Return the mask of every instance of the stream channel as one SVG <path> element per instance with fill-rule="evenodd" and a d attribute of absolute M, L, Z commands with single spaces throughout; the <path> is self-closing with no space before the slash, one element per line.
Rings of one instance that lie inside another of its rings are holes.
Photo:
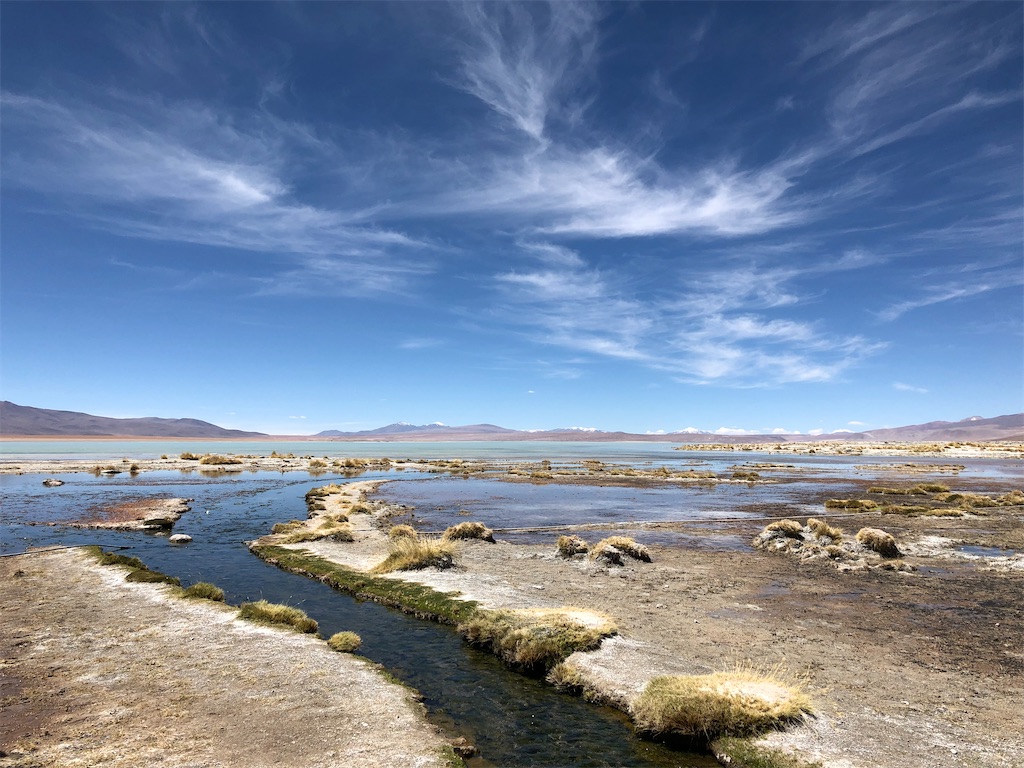
<path fill-rule="evenodd" d="M 22 552 L 29 547 L 94 544 L 108 548 L 129 547 L 123 552 L 140 557 L 149 567 L 180 578 L 184 586 L 203 580 L 221 586 L 231 604 L 262 599 L 300 607 L 318 621 L 324 638 L 342 629 L 357 632 L 364 641 L 359 653 L 376 662 L 422 694 L 431 719 L 447 731 L 465 737 L 479 748 L 479 755 L 466 761 L 469 766 L 678 766 L 708 768 L 718 764 L 707 755 L 682 752 L 636 738 L 625 715 L 558 692 L 541 681 L 508 671 L 495 657 L 467 646 L 451 627 L 417 619 L 371 602 L 360 602 L 311 579 L 283 572 L 250 554 L 243 543 L 268 533 L 274 523 L 307 516 L 303 496 L 310 488 L 347 479 L 329 474 L 251 472 L 212 477 L 173 471 L 156 471 L 137 476 L 94 477 L 84 473 L 51 475 L 66 482 L 59 488 L 43 488 L 41 474 L 0 475 L 0 553 Z M 150 496 L 194 499 L 176 529 L 194 536 L 192 544 L 171 546 L 165 537 L 148 533 L 75 529 L 59 524 L 82 516 L 89 507 Z M 358 479 L 393 478 L 397 473 L 365 473 Z"/>

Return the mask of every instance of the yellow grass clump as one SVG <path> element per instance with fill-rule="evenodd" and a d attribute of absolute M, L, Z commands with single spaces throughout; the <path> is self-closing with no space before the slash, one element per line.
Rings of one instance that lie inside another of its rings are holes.
<path fill-rule="evenodd" d="M 446 529 L 442 537 L 445 541 L 477 539 L 494 543 L 493 531 L 485 526 L 482 522 L 466 521 L 452 526 Z"/>
<path fill-rule="evenodd" d="M 873 500 L 861 499 L 829 499 L 823 505 L 828 509 L 874 510 L 878 508 L 879 504 Z"/>
<path fill-rule="evenodd" d="M 300 529 L 305 528 L 306 524 L 305 521 L 295 520 L 293 520 L 286 522 L 274 524 L 271 531 L 272 534 L 282 534 L 291 532 Z"/>
<path fill-rule="evenodd" d="M 308 617 L 305 612 L 300 609 L 280 604 L 270 603 L 264 599 L 256 602 L 244 603 L 240 607 L 239 618 L 263 624 L 282 625 L 303 633 L 316 633 L 318 629 L 318 622 Z"/>
<path fill-rule="evenodd" d="M 528 670 L 548 670 L 575 652 L 595 650 L 603 638 L 616 633 L 618 629 L 608 616 L 580 609 L 558 608 L 559 609 L 478 610 L 465 622 L 459 625 L 458 630 L 470 643 L 488 648 L 512 667 Z"/>
<path fill-rule="evenodd" d="M 820 539 L 830 539 L 832 543 L 838 542 L 842 540 L 843 534 L 842 528 L 831 526 L 824 521 L 813 518 L 809 518 L 807 524 L 811 531 Z"/>
<path fill-rule="evenodd" d="M 711 740 L 722 735 L 747 735 L 778 727 L 798 720 L 811 709 L 808 697 L 796 686 L 782 681 L 774 674 L 759 674 L 749 670 L 690 676 L 663 676 L 652 679 L 632 707 L 632 715 L 638 731 L 657 736 L 671 736 Z"/>
<path fill-rule="evenodd" d="M 331 636 L 327 641 L 328 646 L 333 650 L 340 652 L 351 653 L 356 651 L 361 645 L 361 638 L 357 633 L 349 631 L 341 631 Z"/>
<path fill-rule="evenodd" d="M 937 498 L 944 502 L 971 508 L 982 508 L 995 507 L 1000 505 L 999 501 L 990 497 L 985 495 L 966 492 L 955 492 L 951 493 L 943 494 Z"/>
<path fill-rule="evenodd" d="M 609 550 L 614 550 L 622 554 L 643 562 L 652 562 L 651 556 L 646 547 L 629 537 L 621 536 L 610 536 L 597 543 L 591 553 L 591 558 L 596 559 L 600 558 L 611 559 L 605 553 Z"/>
<path fill-rule="evenodd" d="M 419 537 L 416 531 L 412 526 L 405 524 L 392 526 L 388 533 L 389 538 L 393 539 L 402 537 L 415 538 Z"/>
<path fill-rule="evenodd" d="M 790 538 L 800 538 L 803 530 L 803 526 L 798 521 L 790 519 L 783 519 L 771 523 L 766 526 L 764 532 L 777 531 Z"/>
<path fill-rule="evenodd" d="M 234 465 L 243 463 L 241 459 L 214 454 L 206 454 L 198 461 L 202 465 Z"/>
<path fill-rule="evenodd" d="M 213 584 L 206 582 L 197 582 L 184 590 L 183 596 L 188 598 L 205 599 L 220 602 L 224 602 L 225 598 L 225 594 L 223 590 Z"/>
<path fill-rule="evenodd" d="M 456 545 L 452 540 L 402 537 L 389 540 L 389 555 L 372 569 L 370 573 L 385 573 L 401 570 L 415 570 L 431 567 L 445 569 L 453 566 L 456 552 Z"/>
<path fill-rule="evenodd" d="M 894 537 L 889 533 L 880 529 L 865 527 L 860 530 L 856 535 L 856 540 L 865 547 L 874 551 L 887 558 L 897 558 L 902 556 Z"/>
<path fill-rule="evenodd" d="M 556 545 L 559 554 L 563 557 L 568 558 L 578 554 L 584 554 L 588 552 L 589 548 L 588 543 L 579 536 L 571 535 L 559 535 Z"/>

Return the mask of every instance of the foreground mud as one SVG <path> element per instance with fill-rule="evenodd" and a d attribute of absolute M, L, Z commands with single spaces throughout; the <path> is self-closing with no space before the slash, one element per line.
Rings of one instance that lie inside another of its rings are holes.
<path fill-rule="evenodd" d="M 443 740 L 429 724 L 409 691 L 384 679 L 369 662 L 329 650 L 324 642 L 313 637 L 238 621 L 234 609 L 215 603 L 174 598 L 163 585 L 125 583 L 123 568 L 98 566 L 79 550 L 62 550 L 0 560 L 0 767 L 110 766 L 114 768 L 209 766 L 444 766 Z"/>

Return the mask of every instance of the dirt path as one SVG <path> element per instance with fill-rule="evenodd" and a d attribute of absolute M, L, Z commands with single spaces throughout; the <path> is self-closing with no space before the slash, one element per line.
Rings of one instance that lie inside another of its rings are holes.
<path fill-rule="evenodd" d="M 90 766 L 124 767 L 295 766 L 313 767 L 444 766 L 442 737 L 424 719 L 422 710 L 407 690 L 384 679 L 369 662 L 334 652 L 314 637 L 235 620 L 236 610 L 210 602 L 172 598 L 164 585 L 126 583 L 122 568 L 97 566 L 79 550 L 64 550 L 0 559 L 0 765 L 27 768 Z"/>

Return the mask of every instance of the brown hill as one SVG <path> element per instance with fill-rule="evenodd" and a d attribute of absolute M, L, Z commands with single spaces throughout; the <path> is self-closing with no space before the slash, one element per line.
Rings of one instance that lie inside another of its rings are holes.
<path fill-rule="evenodd" d="M 204 421 L 186 418 L 172 419 L 151 417 L 145 418 L 112 418 L 96 416 L 79 412 L 44 409 L 18 405 L 7 401 L 0 401 L 0 435 L 5 437 L 22 436 L 73 436 L 106 437 L 114 436 L 180 438 L 229 438 L 262 437 L 263 433 L 226 429 Z"/>

